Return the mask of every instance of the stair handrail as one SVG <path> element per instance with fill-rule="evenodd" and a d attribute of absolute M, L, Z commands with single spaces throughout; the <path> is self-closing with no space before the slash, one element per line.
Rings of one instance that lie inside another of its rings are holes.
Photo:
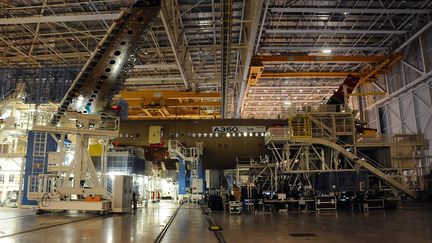
<path fill-rule="evenodd" d="M 357 150 L 356 149 L 355 154 L 362 159 L 363 159 L 370 164 L 381 170 L 386 169 L 382 164 L 375 160 L 369 157 L 363 153 Z M 336 138 L 336 144 L 338 144 L 344 147 L 344 146 L 349 145 L 345 143 L 345 142 L 338 138 Z"/>

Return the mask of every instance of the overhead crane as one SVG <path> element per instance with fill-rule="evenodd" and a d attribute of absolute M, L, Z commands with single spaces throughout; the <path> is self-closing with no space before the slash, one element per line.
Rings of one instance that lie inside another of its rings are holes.
<path fill-rule="evenodd" d="M 217 118 L 220 116 L 221 100 L 221 94 L 218 92 L 202 93 L 192 92 L 183 92 L 172 90 L 143 90 L 139 91 L 122 91 L 117 99 L 126 101 L 128 105 L 128 118 L 133 120 L 148 119 L 194 119 Z"/>
<path fill-rule="evenodd" d="M 349 75 L 357 76 L 361 78 L 359 84 L 361 84 L 369 80 L 385 70 L 388 66 L 400 59 L 400 55 L 396 54 L 389 57 L 381 56 L 342 56 L 320 55 L 311 55 L 275 56 L 256 56 L 252 58 L 252 63 L 250 70 L 248 82 L 249 86 L 255 86 L 259 78 L 345 78 Z M 265 72 L 264 65 L 273 64 L 279 64 L 282 63 L 356 63 L 369 63 L 367 64 L 380 63 L 374 70 L 367 74 L 354 72 Z"/>
<path fill-rule="evenodd" d="M 387 69 L 399 60 L 400 60 L 402 56 L 401 55 L 397 53 L 387 58 L 374 69 L 372 70 L 366 75 L 360 79 L 358 85 L 362 85 L 362 84 L 372 80 L 373 79 L 377 77 L 377 75 L 384 73 Z"/>

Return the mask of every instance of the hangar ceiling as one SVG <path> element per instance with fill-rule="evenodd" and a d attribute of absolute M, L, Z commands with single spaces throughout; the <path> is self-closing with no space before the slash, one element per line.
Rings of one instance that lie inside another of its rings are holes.
<path fill-rule="evenodd" d="M 227 1 L 203 0 L 163 0 L 159 18 L 143 38 L 137 61 L 123 87 L 124 91 L 153 90 L 170 90 L 209 93 L 222 92 L 220 109 L 225 118 L 235 117 L 264 119 L 277 118 L 290 107 L 318 104 L 337 89 L 349 73 L 363 77 L 394 56 L 399 47 L 419 30 L 429 23 L 432 6 L 431 1 L 341 0 L 334 1 L 272 0 L 231 0 Z M 82 67 L 114 21 L 123 9 L 132 6 L 133 0 L 98 0 L 88 1 L 66 0 L 18 0 L 14 1 L 0 1 L 0 65 L 5 68 L 12 67 Z M 253 67 L 259 67 L 259 77 L 254 84 L 248 82 Z"/>

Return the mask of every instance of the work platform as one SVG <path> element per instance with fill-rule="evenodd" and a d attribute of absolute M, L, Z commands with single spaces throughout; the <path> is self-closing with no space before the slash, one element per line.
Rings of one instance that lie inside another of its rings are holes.
<path fill-rule="evenodd" d="M 229 215 L 223 212 L 215 212 L 208 214 L 222 229 L 222 236 L 226 242 L 366 242 L 424 242 L 432 237 L 432 204 L 404 203 L 399 209 L 370 211 L 368 215 L 358 211 L 341 211 L 321 213 L 299 212 L 287 213 Z M 29 209 L 12 209 L 0 208 L 0 242 L 148 242 L 154 242 L 172 216 L 176 212 L 178 205 L 163 201 L 158 204 L 151 204 L 130 214 L 101 216 L 74 212 L 37 215 Z M 180 209 L 160 242 L 218 242 L 213 232 L 208 230 L 208 223 L 199 206 L 194 204 L 184 204 Z"/>

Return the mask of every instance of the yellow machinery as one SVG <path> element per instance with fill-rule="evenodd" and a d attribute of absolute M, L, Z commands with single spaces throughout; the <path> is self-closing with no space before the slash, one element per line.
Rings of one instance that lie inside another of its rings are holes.
<path fill-rule="evenodd" d="M 311 126 L 312 126 L 310 117 L 308 116 L 294 116 L 289 118 L 288 123 L 289 121 L 289 127 L 291 128 L 292 136 L 295 137 L 304 138 L 308 138 L 312 137 L 312 133 Z"/>
<path fill-rule="evenodd" d="M 220 118 L 220 108 L 221 104 L 220 97 L 220 93 L 215 92 L 211 93 L 184 92 L 172 90 L 142 90 L 140 91 L 122 91 L 119 98 L 125 100 L 128 104 L 129 119 L 133 120 L 154 119 L 193 119 L 216 118 Z"/>

